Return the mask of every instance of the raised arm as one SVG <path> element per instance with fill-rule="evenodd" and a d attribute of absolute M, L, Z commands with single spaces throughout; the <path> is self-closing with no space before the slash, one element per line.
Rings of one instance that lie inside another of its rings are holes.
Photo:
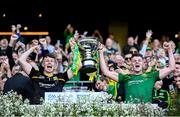
<path fill-rule="evenodd" d="M 104 51 L 105 49 L 103 45 L 101 43 L 101 46 L 99 50 L 100 58 L 100 64 L 101 70 L 103 73 L 105 75 L 115 81 L 118 81 L 118 73 L 113 71 L 109 71 L 108 67 L 106 65 L 104 57 Z"/>
<path fill-rule="evenodd" d="M 14 34 L 12 36 L 11 34 L 9 45 L 9 47 L 14 47 L 14 45 L 15 41 L 19 38 L 18 35 Z"/>
<path fill-rule="evenodd" d="M 8 78 L 11 78 L 11 72 L 10 68 L 9 61 L 8 57 L 6 56 L 4 59 L 2 64 L 1 67 L 3 71 L 2 72 L 7 74 Z"/>
<path fill-rule="evenodd" d="M 23 69 L 27 74 L 28 76 L 30 73 L 32 68 L 31 64 L 27 62 L 27 59 L 28 57 L 34 50 L 39 48 L 39 46 L 35 46 L 33 47 L 32 47 L 21 55 L 19 58 L 19 62 Z"/>
<path fill-rule="evenodd" d="M 145 39 L 142 47 L 140 51 L 139 52 L 142 56 L 143 54 L 143 58 L 145 56 L 146 50 L 148 46 L 149 41 L 150 41 L 152 34 L 153 34 L 151 30 L 148 30 L 146 33 L 146 39 Z"/>
<path fill-rule="evenodd" d="M 173 70 L 174 72 L 175 66 L 175 61 L 172 48 L 170 43 L 165 42 L 163 45 L 164 49 L 166 49 L 168 53 L 169 59 L 169 63 L 168 67 L 161 69 L 159 73 L 159 78 L 162 79 L 169 75 Z"/>
<path fill-rule="evenodd" d="M 47 41 L 46 40 L 45 38 L 40 38 L 39 41 L 40 45 L 41 43 L 42 52 L 40 57 L 43 57 L 47 54 L 49 54 Z"/>

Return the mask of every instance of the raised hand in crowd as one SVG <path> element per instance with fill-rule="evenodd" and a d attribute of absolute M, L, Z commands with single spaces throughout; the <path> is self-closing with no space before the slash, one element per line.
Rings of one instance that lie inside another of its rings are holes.
<path fill-rule="evenodd" d="M 69 29 L 71 28 L 71 24 L 68 24 L 66 28 Z"/>
<path fill-rule="evenodd" d="M 47 42 L 45 38 L 41 38 L 40 37 L 39 42 L 45 50 L 46 48 L 47 50 Z"/>
<path fill-rule="evenodd" d="M 148 45 L 151 40 L 152 34 L 153 34 L 152 30 L 148 30 L 146 33 L 146 38 L 144 44 Z"/>
<path fill-rule="evenodd" d="M 16 29 L 16 33 L 20 33 L 20 28 L 22 27 L 21 24 L 17 24 Z"/>
<path fill-rule="evenodd" d="M 163 44 L 163 48 L 168 51 L 168 50 L 172 50 L 172 46 L 171 43 L 165 42 Z"/>
<path fill-rule="evenodd" d="M 19 37 L 18 35 L 14 34 L 12 34 L 10 38 L 9 46 L 12 47 L 14 47 L 15 43 Z"/>
<path fill-rule="evenodd" d="M 145 57 L 147 53 L 146 54 L 147 47 L 150 41 L 151 37 L 153 33 L 152 30 L 148 30 L 146 33 L 146 37 L 144 41 L 143 40 L 143 45 L 140 51 L 138 52 L 144 57 Z"/>
<path fill-rule="evenodd" d="M 17 26 L 13 25 L 11 27 L 12 32 L 15 33 L 16 33 L 16 27 Z"/>
<path fill-rule="evenodd" d="M 39 52 L 41 48 L 41 46 L 39 45 L 34 46 L 32 48 L 34 53 L 39 53 Z"/>
<path fill-rule="evenodd" d="M 138 37 L 139 39 L 138 35 L 137 35 L 134 40 L 134 44 L 138 44 Z"/>
<path fill-rule="evenodd" d="M 10 78 L 11 76 L 11 72 L 9 62 L 9 60 L 7 56 L 6 55 L 3 59 L 3 61 L 1 65 L 1 71 L 3 74 L 7 74 L 7 77 Z"/>
<path fill-rule="evenodd" d="M 80 36 L 78 32 L 79 31 L 75 31 L 74 38 L 71 38 L 70 42 L 69 42 L 71 49 L 71 51 L 73 51 L 76 44 Z"/>

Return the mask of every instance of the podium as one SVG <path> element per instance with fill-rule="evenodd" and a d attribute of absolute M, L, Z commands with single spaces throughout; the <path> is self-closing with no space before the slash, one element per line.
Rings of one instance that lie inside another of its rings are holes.
<path fill-rule="evenodd" d="M 69 81 L 66 83 L 71 84 L 72 84 L 71 86 L 63 87 L 63 92 L 45 92 L 45 102 L 48 103 L 53 103 L 59 101 L 57 100 L 61 100 L 65 103 L 68 101 L 66 100 L 71 100 L 72 102 L 76 102 L 80 99 L 79 98 L 84 96 L 85 97 L 93 96 L 97 97 L 98 95 L 102 95 L 106 92 L 93 92 L 88 89 L 89 87 L 87 86 L 92 86 L 93 82 L 91 81 Z"/>

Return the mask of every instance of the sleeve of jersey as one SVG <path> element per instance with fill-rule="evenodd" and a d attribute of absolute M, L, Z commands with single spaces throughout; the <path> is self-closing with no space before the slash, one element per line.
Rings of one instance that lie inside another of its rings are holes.
<path fill-rule="evenodd" d="M 153 73 L 153 77 L 155 81 L 158 80 L 159 80 L 159 71 L 154 71 Z"/>
<path fill-rule="evenodd" d="M 39 72 L 40 71 L 38 71 L 33 68 L 32 68 L 30 73 L 29 76 L 30 78 L 35 79 L 36 78 L 37 80 Z"/>
<path fill-rule="evenodd" d="M 67 71 L 63 73 L 59 73 L 58 75 L 58 79 L 64 81 L 65 82 L 69 80 L 67 73 Z"/>
<path fill-rule="evenodd" d="M 122 82 L 124 79 L 124 75 L 122 74 L 118 74 L 118 82 Z"/>

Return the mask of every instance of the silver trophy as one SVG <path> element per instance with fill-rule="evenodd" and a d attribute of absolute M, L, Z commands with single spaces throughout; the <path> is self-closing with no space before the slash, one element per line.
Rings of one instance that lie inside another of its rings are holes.
<path fill-rule="evenodd" d="M 98 41 L 96 37 L 86 37 L 84 36 L 80 38 L 77 43 L 81 54 L 82 62 L 82 72 L 87 73 L 91 73 L 96 71 L 97 70 L 96 65 L 97 61 L 95 59 L 95 55 L 98 49 Z"/>

